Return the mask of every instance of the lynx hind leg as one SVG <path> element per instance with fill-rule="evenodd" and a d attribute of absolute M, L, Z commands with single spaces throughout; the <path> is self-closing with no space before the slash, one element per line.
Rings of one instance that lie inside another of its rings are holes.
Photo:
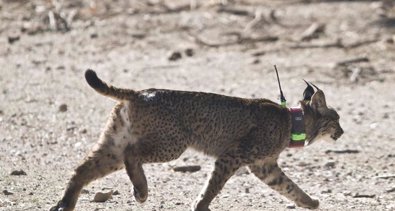
<path fill-rule="evenodd" d="M 125 155 L 124 161 L 127 173 L 133 185 L 134 194 L 135 200 L 141 203 L 145 202 L 148 196 L 148 189 L 146 177 L 142 168 L 142 164 L 146 163 L 161 162 L 167 162 L 176 159 L 186 150 L 187 146 L 187 141 L 179 136 L 169 137 L 165 137 L 157 135 L 151 135 L 148 137 L 140 138 L 137 142 L 126 147 L 125 151 Z"/>
<path fill-rule="evenodd" d="M 197 199 L 193 208 L 191 209 L 194 211 L 210 211 L 209 206 L 211 202 L 218 194 L 224 186 L 227 181 L 244 163 L 242 159 L 236 154 L 228 153 L 222 156 L 217 159 L 215 163 L 214 170 L 208 182 L 206 187 L 202 191 L 202 192 Z"/>
<path fill-rule="evenodd" d="M 77 202 L 80 192 L 84 186 L 95 180 L 105 176 L 115 171 L 123 168 L 123 158 L 121 154 L 117 154 L 110 146 L 112 141 L 113 141 L 111 137 L 107 137 L 107 139 L 102 143 L 107 143 L 102 145 L 98 149 L 93 151 L 81 165 L 77 167 L 74 174 L 70 180 L 67 187 L 63 197 L 56 206 L 51 208 L 51 211 L 69 211 L 73 210 Z"/>
<path fill-rule="evenodd" d="M 290 179 L 285 175 L 276 162 L 264 164 L 257 164 L 249 165 L 251 172 L 270 187 L 286 197 L 290 200 L 294 201 L 298 206 L 311 209 L 316 209 L 320 205 L 318 200 L 313 199 L 302 190 Z"/>
<path fill-rule="evenodd" d="M 141 203 L 145 202 L 148 196 L 148 187 L 146 177 L 143 170 L 142 165 L 141 158 L 139 157 L 134 145 L 129 145 L 125 150 L 125 155 L 124 162 L 127 173 L 133 185 L 134 194 L 135 200 Z"/>

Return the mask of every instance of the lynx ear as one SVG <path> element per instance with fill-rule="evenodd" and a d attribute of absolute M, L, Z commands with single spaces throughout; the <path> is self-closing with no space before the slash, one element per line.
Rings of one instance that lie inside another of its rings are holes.
<path fill-rule="evenodd" d="M 304 80 L 304 81 L 307 85 L 307 86 L 303 93 L 303 101 L 311 101 L 311 99 L 314 93 L 314 89 L 313 88 L 308 82 Z"/>
<path fill-rule="evenodd" d="M 310 103 L 311 107 L 315 110 L 320 110 L 326 108 L 327 108 L 325 96 L 323 91 L 318 89 L 318 91 L 316 91 L 312 97 L 312 99 Z"/>

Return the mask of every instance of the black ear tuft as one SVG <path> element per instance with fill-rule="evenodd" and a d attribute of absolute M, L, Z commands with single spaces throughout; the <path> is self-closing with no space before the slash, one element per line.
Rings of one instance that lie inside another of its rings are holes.
<path fill-rule="evenodd" d="M 313 86 L 318 90 L 316 91 L 320 90 L 317 86 L 310 82 L 311 85 Z M 306 83 L 307 83 L 307 82 L 306 81 Z"/>
<path fill-rule="evenodd" d="M 307 85 L 307 86 L 303 93 L 303 100 L 306 101 L 310 101 L 312 97 L 313 93 L 314 95 L 314 90 L 312 86 L 306 81 L 304 80 Z"/>

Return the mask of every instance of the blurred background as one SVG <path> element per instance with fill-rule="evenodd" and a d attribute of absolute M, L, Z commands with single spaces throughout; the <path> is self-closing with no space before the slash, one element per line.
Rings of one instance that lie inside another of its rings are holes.
<path fill-rule="evenodd" d="M 240 97 L 278 99 L 278 90 L 273 65 L 278 67 L 284 93 L 290 105 L 297 105 L 305 86 L 303 79 L 311 81 L 324 90 L 328 104 L 339 112 L 345 134 L 335 143 L 318 143 L 303 149 L 288 149 L 281 155 L 280 164 L 286 174 L 311 195 L 321 201 L 321 210 L 395 210 L 395 136 L 393 130 L 395 119 L 395 1 L 391 0 L 141 0 L 76 0 L 66 1 L 44 0 L 0 0 L 0 210 L 47 210 L 59 200 L 74 169 L 83 160 L 96 141 L 115 102 L 96 93 L 86 83 L 82 73 L 88 68 L 95 69 L 101 78 L 117 86 L 135 89 L 158 88 L 211 92 Z M 187 151 L 177 160 L 163 164 L 148 164 L 144 166 L 150 189 L 148 201 L 143 205 L 136 203 L 130 191 L 132 186 L 123 170 L 95 182 L 85 188 L 77 205 L 77 210 L 188 210 L 211 172 L 213 160 L 193 151 Z M 255 178 L 243 167 L 229 181 L 211 206 L 211 210 L 302 210 Z M 94 202 L 95 193 L 113 191 L 112 198 L 103 203 Z M 198 165 L 202 168 L 195 172 L 178 172 L 174 168 L 185 165 Z"/>

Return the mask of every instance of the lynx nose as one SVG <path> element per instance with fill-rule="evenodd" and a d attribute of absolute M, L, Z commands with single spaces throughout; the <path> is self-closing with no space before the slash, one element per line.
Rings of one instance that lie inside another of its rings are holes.
<path fill-rule="evenodd" d="M 335 140 L 336 140 L 341 137 L 341 136 L 344 132 L 343 129 L 339 127 L 339 130 L 336 131 L 335 136 Z"/>
<path fill-rule="evenodd" d="M 345 132 L 343 130 L 340 126 L 339 130 L 340 128 L 339 133 L 339 137 Z"/>

